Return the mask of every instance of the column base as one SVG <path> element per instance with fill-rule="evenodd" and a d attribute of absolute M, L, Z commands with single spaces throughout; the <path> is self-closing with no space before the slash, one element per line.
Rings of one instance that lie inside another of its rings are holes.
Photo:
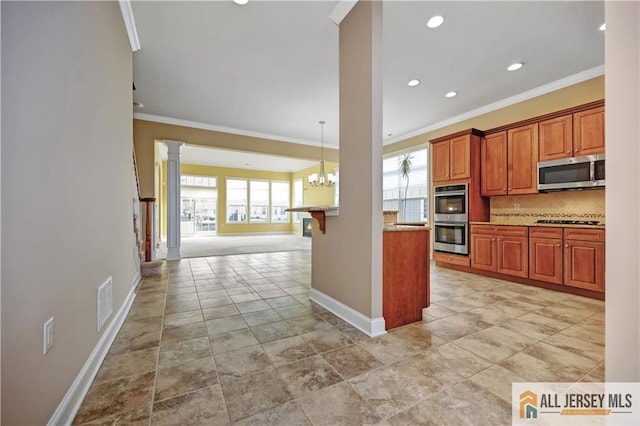
<path fill-rule="evenodd" d="M 180 247 L 168 247 L 167 250 L 167 255 L 166 259 L 169 260 L 180 260 L 181 258 L 180 251 Z"/>

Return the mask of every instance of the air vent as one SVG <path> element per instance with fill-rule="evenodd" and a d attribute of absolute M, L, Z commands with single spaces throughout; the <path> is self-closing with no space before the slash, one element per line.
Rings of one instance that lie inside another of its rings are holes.
<path fill-rule="evenodd" d="M 112 277 L 109 277 L 103 284 L 98 287 L 97 298 L 97 328 L 98 332 L 100 332 L 110 316 L 112 312 L 112 308 L 113 304 L 112 299 Z"/>

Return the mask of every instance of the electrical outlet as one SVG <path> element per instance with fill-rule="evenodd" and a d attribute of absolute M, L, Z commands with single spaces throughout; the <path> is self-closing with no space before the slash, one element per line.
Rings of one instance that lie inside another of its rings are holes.
<path fill-rule="evenodd" d="M 44 323 L 43 328 L 43 356 L 50 350 L 54 343 L 54 317 L 52 317 Z"/>
<path fill-rule="evenodd" d="M 109 277 L 103 284 L 98 287 L 97 296 L 97 331 L 100 332 L 102 328 L 107 321 L 112 312 L 112 277 Z"/>
<path fill-rule="evenodd" d="M 515 208 L 513 209 L 517 211 L 520 210 L 520 204 L 518 203 L 514 203 L 513 207 Z"/>

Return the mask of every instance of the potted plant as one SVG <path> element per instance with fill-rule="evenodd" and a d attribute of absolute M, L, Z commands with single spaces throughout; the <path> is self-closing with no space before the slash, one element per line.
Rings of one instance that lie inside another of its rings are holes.
<path fill-rule="evenodd" d="M 413 157 L 410 153 L 406 153 L 400 157 L 399 164 L 400 171 L 402 179 L 406 181 L 403 199 L 402 217 L 403 221 L 406 221 L 406 207 L 407 195 L 409 183 L 409 174 L 412 169 L 412 161 Z"/>

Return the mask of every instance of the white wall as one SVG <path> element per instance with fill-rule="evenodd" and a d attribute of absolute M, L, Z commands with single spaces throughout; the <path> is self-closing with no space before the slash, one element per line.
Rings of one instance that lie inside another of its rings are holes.
<path fill-rule="evenodd" d="M 45 424 L 61 401 L 99 339 L 96 327 L 96 292 L 99 285 L 112 275 L 114 313 L 121 306 L 136 274 L 132 253 L 134 238 L 132 222 L 132 55 L 117 2 L 2 2 L 2 167 L 2 339 L 2 424 Z M 55 344 L 47 355 L 42 356 L 42 325 L 51 316 L 55 317 Z"/>
<path fill-rule="evenodd" d="M 607 221 L 606 252 L 606 363 L 605 368 L 607 381 L 640 381 L 640 167 L 640 68 L 640 2 L 607 1 L 604 6 L 607 25 L 605 47 L 606 140 L 607 173 L 606 210 Z"/>

